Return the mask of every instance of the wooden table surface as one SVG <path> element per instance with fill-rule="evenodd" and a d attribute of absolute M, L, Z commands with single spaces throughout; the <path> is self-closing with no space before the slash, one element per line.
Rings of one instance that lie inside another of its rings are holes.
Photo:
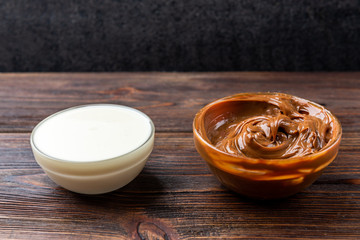
<path fill-rule="evenodd" d="M 65 74 L 61 73 L 27 74 L 0 74 L 0 239 L 241 239 L 360 239 L 360 73 L 255 73 L 89 73 Z M 327 107 L 340 119 L 343 129 L 343 138 L 338 156 L 313 185 L 292 197 L 277 201 L 265 202 L 249 200 L 225 189 L 208 170 L 206 165 L 195 150 L 192 137 L 192 121 L 196 112 L 207 103 L 219 98 L 241 92 L 253 92 L 258 91 L 274 91 L 288 93 L 317 102 Z M 65 108 L 88 103 L 114 103 L 134 107 L 148 114 L 154 121 L 156 129 L 155 147 L 144 169 L 136 179 L 123 188 L 108 194 L 89 196 L 72 193 L 58 186 L 49 179 L 35 161 L 30 148 L 29 137 L 34 126 L 46 116 Z"/>

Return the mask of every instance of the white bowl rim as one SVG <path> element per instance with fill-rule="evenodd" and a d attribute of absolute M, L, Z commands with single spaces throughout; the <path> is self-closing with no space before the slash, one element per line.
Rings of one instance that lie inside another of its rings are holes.
<path fill-rule="evenodd" d="M 64 109 L 54 113 L 50 115 L 38 123 L 33 129 L 30 138 L 30 143 L 32 148 L 38 153 L 44 157 L 51 160 L 64 163 L 69 163 L 82 165 L 83 164 L 89 164 L 102 163 L 106 161 L 111 161 L 116 159 L 122 157 L 129 155 L 133 153 L 148 143 L 153 137 L 155 133 L 155 127 L 153 122 L 150 117 L 141 111 L 137 109 L 127 106 L 118 104 L 104 103 L 95 103 L 93 104 L 88 104 L 80 105 Z M 65 112 L 80 108 L 91 107 L 94 106 L 104 106 L 124 108 L 138 113 L 146 118 L 150 122 L 151 131 L 147 139 L 140 145 L 136 148 L 126 153 L 110 158 L 96 160 L 86 161 L 76 161 L 58 158 L 45 153 L 38 148 L 35 143 L 34 139 L 34 135 L 37 129 L 46 121 L 56 116 Z"/>

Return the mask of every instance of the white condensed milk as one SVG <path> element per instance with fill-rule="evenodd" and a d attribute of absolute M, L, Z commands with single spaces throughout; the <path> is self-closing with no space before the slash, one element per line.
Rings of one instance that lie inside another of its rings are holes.
<path fill-rule="evenodd" d="M 139 174 L 152 150 L 154 139 L 154 126 L 150 118 L 140 111 L 125 106 L 108 104 L 95 104 L 76 107 L 64 110 L 54 114 L 45 119 L 34 128 L 31 138 L 31 143 L 35 158 L 50 178 L 63 187 L 76 192 L 94 194 L 108 192 L 124 186 Z"/>

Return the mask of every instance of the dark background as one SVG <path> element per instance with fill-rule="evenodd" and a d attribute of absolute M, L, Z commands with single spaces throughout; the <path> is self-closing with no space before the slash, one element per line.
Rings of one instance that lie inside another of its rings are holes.
<path fill-rule="evenodd" d="M 211 0 L 190 0 L 186 1 L 164 0 L 74 0 L 61 1 L 32 0 L 0 0 L 0 72 L 55 71 L 282 71 L 349 71 L 360 70 L 360 2 L 353 0 Z"/>

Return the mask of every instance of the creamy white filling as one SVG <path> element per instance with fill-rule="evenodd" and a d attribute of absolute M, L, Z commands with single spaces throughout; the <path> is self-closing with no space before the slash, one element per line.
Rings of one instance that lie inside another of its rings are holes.
<path fill-rule="evenodd" d="M 147 116 L 131 108 L 115 105 L 90 105 L 76 108 L 75 108 L 56 114 L 42 122 L 34 131 L 33 136 L 33 143 L 41 152 L 52 157 L 63 160 L 83 162 L 105 160 L 126 154 L 138 148 L 148 140 L 152 132 L 150 120 Z"/>

